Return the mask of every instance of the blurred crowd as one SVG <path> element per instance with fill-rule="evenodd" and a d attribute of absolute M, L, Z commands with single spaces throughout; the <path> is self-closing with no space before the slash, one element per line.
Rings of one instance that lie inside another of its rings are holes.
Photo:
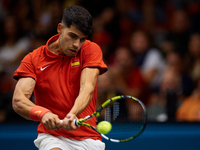
<path fill-rule="evenodd" d="M 159 122 L 178 121 L 196 122 L 200 121 L 200 0 L 100 0 L 1 0 L 0 3 L 0 99 L 0 122 L 25 121 L 12 111 L 12 95 L 16 82 L 12 77 L 14 72 L 19 65 L 23 57 L 34 49 L 46 43 L 49 38 L 57 33 L 57 25 L 60 21 L 62 16 L 63 8 L 73 5 L 80 5 L 88 9 L 94 18 L 93 25 L 93 32 L 89 39 L 99 44 L 103 52 L 105 62 L 108 66 L 108 71 L 99 77 L 98 82 L 98 96 L 97 107 L 106 100 L 116 95 L 122 94 L 136 97 L 143 101 L 147 109 L 148 117 L 148 121 Z M 131 105 L 127 109 L 132 110 Z M 34 95 L 32 99 L 34 102 Z"/>

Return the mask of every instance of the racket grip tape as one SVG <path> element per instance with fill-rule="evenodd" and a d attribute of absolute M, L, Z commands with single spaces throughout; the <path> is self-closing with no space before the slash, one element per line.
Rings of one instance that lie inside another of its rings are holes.
<path fill-rule="evenodd" d="M 76 119 L 74 119 L 73 122 L 74 125 L 78 126 L 78 120 Z M 60 120 L 61 124 L 63 121 L 64 120 Z"/>
<path fill-rule="evenodd" d="M 74 119 L 73 122 L 74 125 L 78 126 L 79 124 L 78 125 L 78 120 L 76 119 Z"/>

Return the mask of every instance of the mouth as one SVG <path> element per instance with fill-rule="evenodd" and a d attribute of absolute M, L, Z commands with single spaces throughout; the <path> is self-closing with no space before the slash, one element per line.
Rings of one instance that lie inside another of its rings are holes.
<path fill-rule="evenodd" d="M 76 54 L 77 51 L 72 49 L 70 49 L 71 53 Z"/>

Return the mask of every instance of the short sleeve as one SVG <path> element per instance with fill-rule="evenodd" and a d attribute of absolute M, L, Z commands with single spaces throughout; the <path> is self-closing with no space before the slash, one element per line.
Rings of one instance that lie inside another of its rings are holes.
<path fill-rule="evenodd" d="M 35 68 L 32 62 L 32 58 L 30 52 L 29 54 L 25 56 L 23 60 L 22 60 L 20 65 L 16 71 L 15 70 L 13 78 L 17 80 L 23 77 L 32 77 L 35 81 L 36 79 Z"/>
<path fill-rule="evenodd" d="M 100 47 L 96 44 L 92 42 L 90 42 L 90 43 L 85 46 L 84 46 L 83 50 L 82 54 L 83 52 L 83 66 L 82 66 L 83 68 L 90 67 L 95 68 L 99 68 L 100 72 L 100 74 L 102 74 L 107 71 L 107 67 L 103 60 L 103 55 Z"/>

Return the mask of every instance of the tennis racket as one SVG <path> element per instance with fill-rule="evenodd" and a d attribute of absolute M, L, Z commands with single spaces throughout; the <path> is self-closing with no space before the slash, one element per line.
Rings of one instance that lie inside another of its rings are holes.
<path fill-rule="evenodd" d="M 92 114 L 83 118 L 74 120 L 74 124 L 77 126 L 79 125 L 88 127 L 94 130 L 100 134 L 104 139 L 114 142 L 126 142 L 131 140 L 137 137 L 143 132 L 146 126 L 147 118 L 146 108 L 145 107 L 143 103 L 138 99 L 134 97 L 130 96 L 120 95 L 122 96 L 116 96 L 105 101 L 98 110 L 97 110 Z M 103 134 L 99 133 L 95 127 L 84 122 L 95 116 L 97 117 L 97 124 L 101 121 L 107 121 L 111 123 L 112 127 L 111 131 L 107 134 Z"/>

